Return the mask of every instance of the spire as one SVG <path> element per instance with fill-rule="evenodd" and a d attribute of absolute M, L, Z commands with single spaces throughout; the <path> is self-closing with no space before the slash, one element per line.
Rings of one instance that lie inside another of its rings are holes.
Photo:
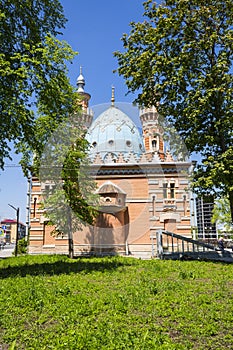
<path fill-rule="evenodd" d="M 111 105 L 114 106 L 115 100 L 115 89 L 113 85 L 112 87 L 112 94 L 111 101 Z"/>
<path fill-rule="evenodd" d="M 82 111 L 81 122 L 82 122 L 85 129 L 89 128 L 92 122 L 93 118 L 93 113 L 91 109 L 89 109 L 89 101 L 91 97 L 92 96 L 88 93 L 84 91 L 85 81 L 85 80 L 82 73 L 82 68 L 80 65 L 80 73 L 77 79 L 77 102 L 79 106 L 80 104 Z"/>
<path fill-rule="evenodd" d="M 80 65 L 80 74 L 77 79 L 77 85 L 78 87 L 77 92 L 82 93 L 84 92 L 85 80 L 82 74 L 82 68 Z"/>

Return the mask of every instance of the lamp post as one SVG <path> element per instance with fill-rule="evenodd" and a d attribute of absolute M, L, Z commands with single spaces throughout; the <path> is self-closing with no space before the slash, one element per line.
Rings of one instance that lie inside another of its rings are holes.
<path fill-rule="evenodd" d="M 9 204 L 8 205 L 16 211 L 17 218 L 16 221 L 16 241 L 15 252 L 15 256 L 17 256 L 18 251 L 18 247 L 19 231 L 19 208 L 15 208 L 13 205 Z"/>

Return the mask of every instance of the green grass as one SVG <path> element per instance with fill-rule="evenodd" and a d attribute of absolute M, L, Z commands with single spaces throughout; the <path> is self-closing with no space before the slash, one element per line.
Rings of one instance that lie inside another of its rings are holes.
<path fill-rule="evenodd" d="M 24 256 L 0 260 L 0 349 L 29 349 L 63 349 L 67 350 L 90 349 L 131 349 L 135 350 L 162 349 L 170 350 L 175 349 L 233 349 L 232 327 L 233 323 L 233 284 L 232 280 L 233 266 L 229 264 L 193 261 L 163 261 L 155 260 L 147 261 L 118 257 L 70 259 L 64 256 Z"/>

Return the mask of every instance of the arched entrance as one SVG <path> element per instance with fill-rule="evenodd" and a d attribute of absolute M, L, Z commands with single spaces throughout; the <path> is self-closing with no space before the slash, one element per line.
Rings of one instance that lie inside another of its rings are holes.
<path fill-rule="evenodd" d="M 126 193 L 113 183 L 109 181 L 107 181 L 99 188 L 97 192 L 100 196 L 100 203 L 99 214 L 96 220 L 94 231 L 94 243 L 93 248 L 94 250 L 102 253 L 105 252 L 110 252 L 125 251 L 129 230 L 129 218 L 128 209 L 125 205 L 126 197 Z"/>

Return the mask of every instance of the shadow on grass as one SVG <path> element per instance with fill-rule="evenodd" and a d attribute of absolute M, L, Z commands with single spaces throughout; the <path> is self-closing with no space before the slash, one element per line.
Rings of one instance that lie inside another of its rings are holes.
<path fill-rule="evenodd" d="M 126 264 L 116 258 L 80 258 L 71 260 L 67 257 L 61 255 L 60 260 L 57 255 L 54 259 L 52 256 L 48 256 L 46 261 L 34 261 L 33 256 L 31 260 L 30 257 L 25 259 L 19 259 L 17 265 L 17 260 L 14 260 L 14 264 L 10 262 L 11 258 L 5 260 L 5 266 L 0 267 L 0 279 L 12 277 L 24 277 L 28 275 L 34 276 L 41 275 L 39 276 L 48 275 L 52 276 L 56 275 L 78 273 L 90 273 L 93 271 L 101 271 L 114 270 L 119 267 Z"/>

